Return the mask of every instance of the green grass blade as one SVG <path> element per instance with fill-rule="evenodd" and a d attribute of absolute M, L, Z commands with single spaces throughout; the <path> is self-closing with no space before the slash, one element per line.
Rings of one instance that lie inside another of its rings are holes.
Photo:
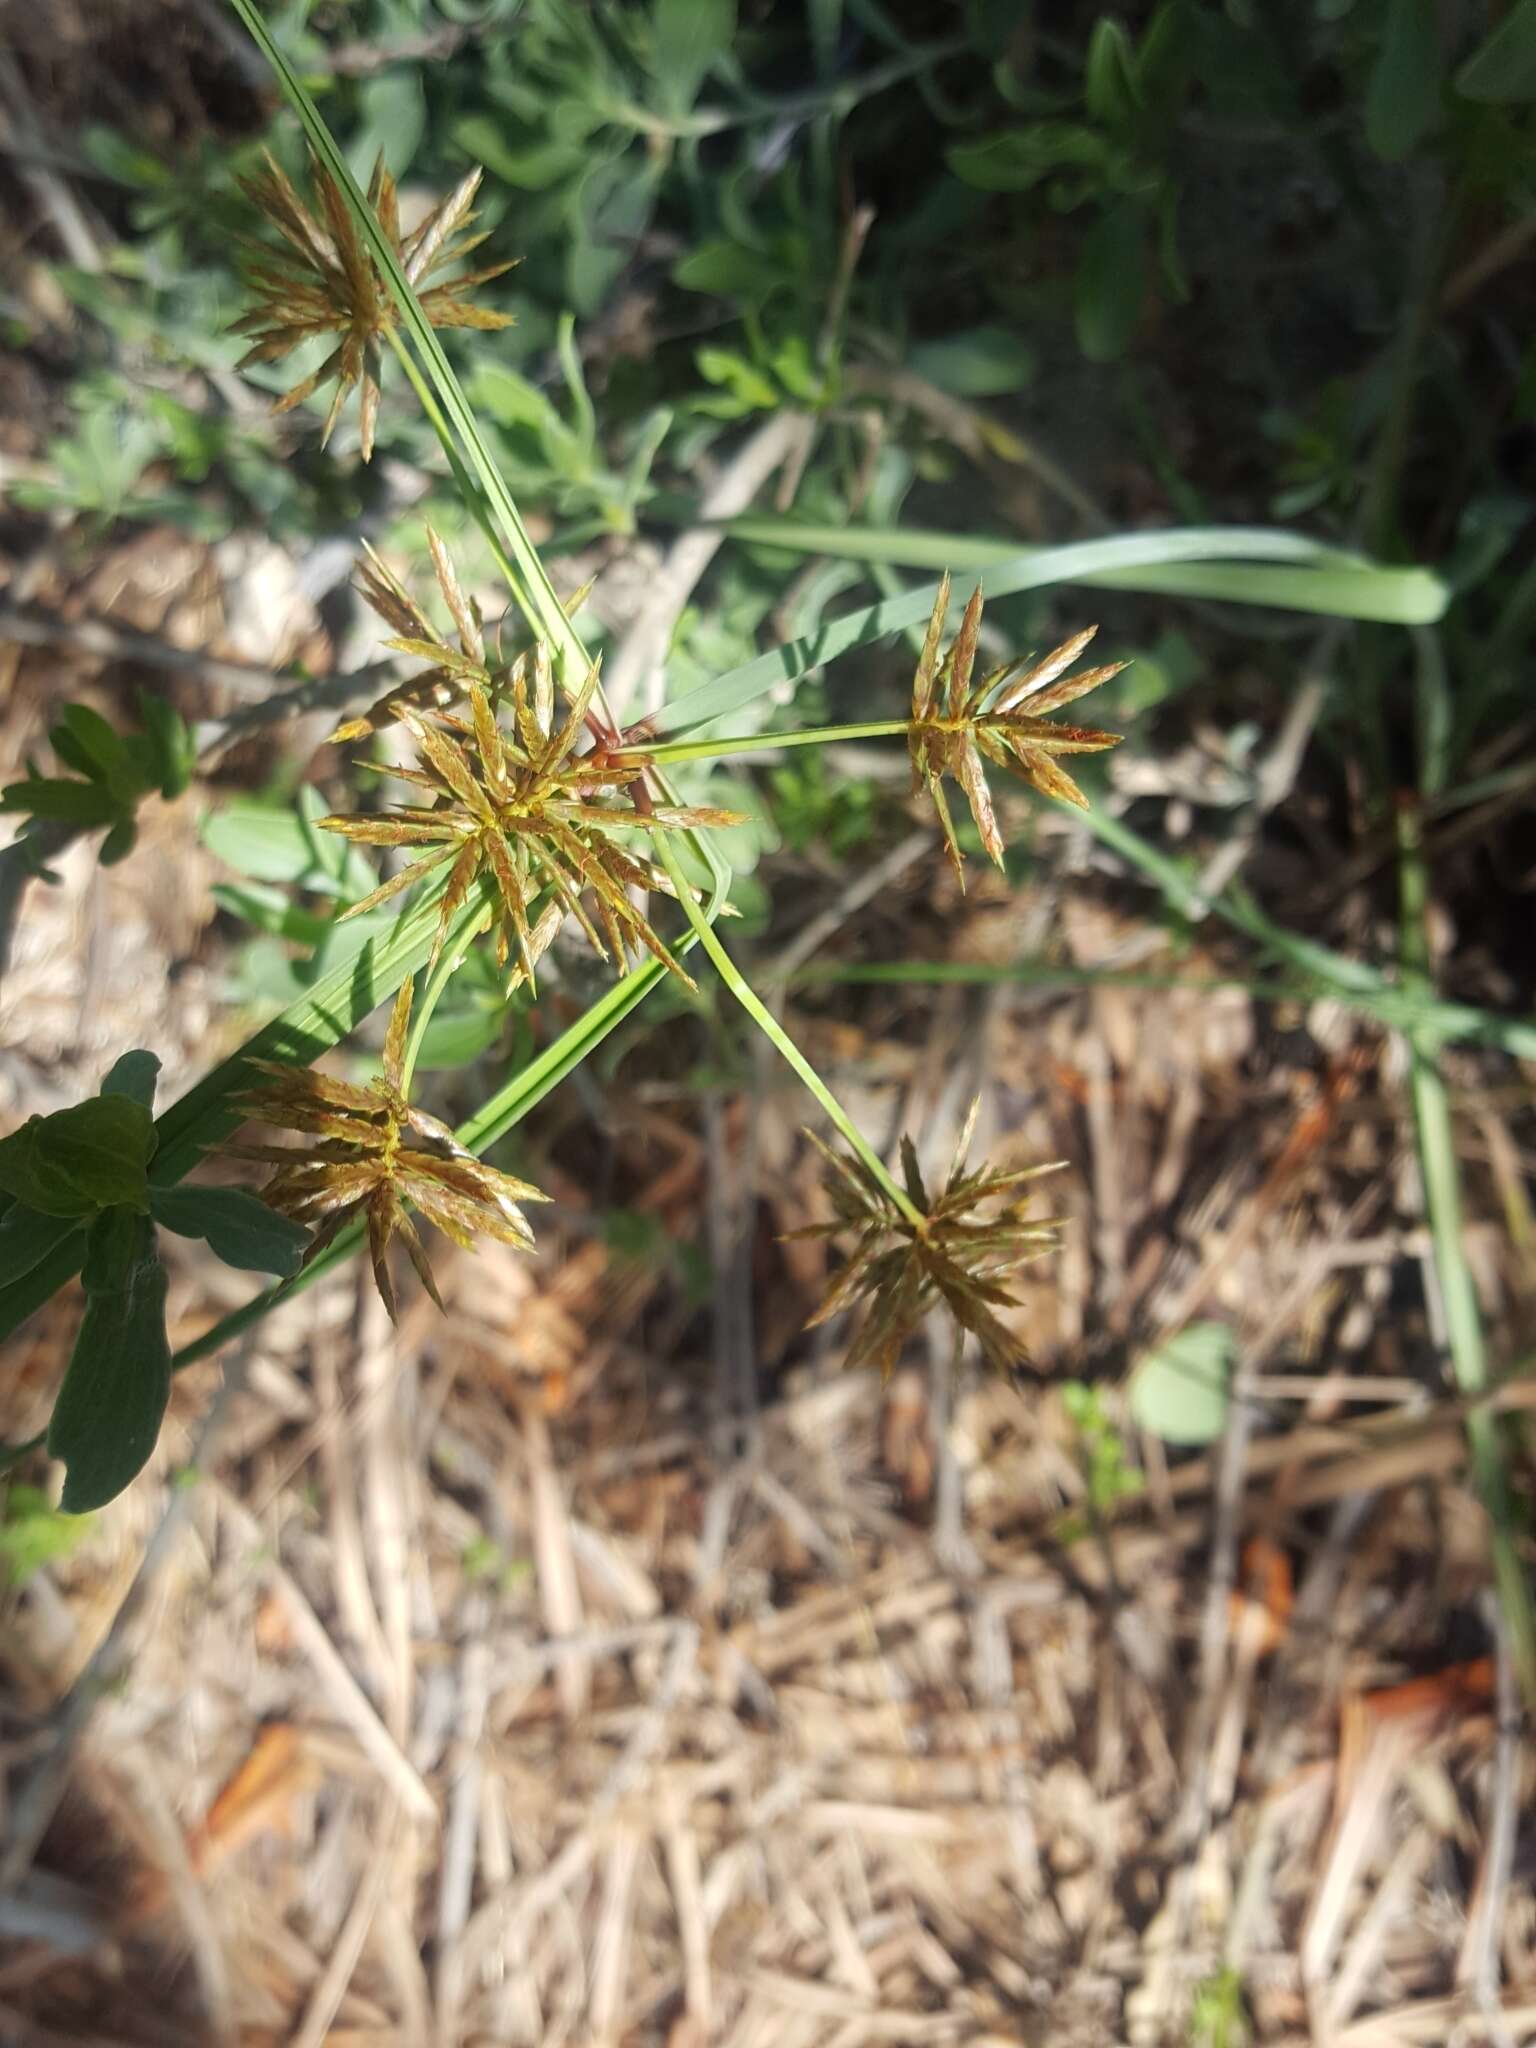
<path fill-rule="evenodd" d="M 1424 568 L 1390 566 L 1280 530 L 1263 528 L 1191 528 L 1116 537 L 1030 552 L 1038 559 L 1071 554 L 1079 564 L 1050 579 L 1301 610 L 1390 623 L 1428 624 L 1442 617 L 1450 594 L 1439 578 Z M 735 538 L 841 559 L 963 574 L 989 571 L 1027 559 L 1013 540 L 914 530 L 812 526 L 793 519 L 746 514 L 719 524 Z M 1000 588 L 986 575 L 989 593 Z"/>
<path fill-rule="evenodd" d="M 1480 1305 L 1465 1248 L 1461 1186 L 1449 1092 L 1438 1064 L 1439 1043 L 1432 1032 L 1408 1033 L 1411 1085 L 1425 1203 L 1444 1317 L 1446 1341 L 1457 1386 L 1469 1402 L 1465 1420 L 1473 1483 L 1488 1519 L 1490 1559 L 1510 1648 L 1528 1707 L 1536 1706 L 1536 1603 L 1518 1545 L 1517 1516 L 1500 1419 L 1485 1403 L 1491 1383 Z M 1405 804 L 1399 810 L 1399 867 L 1402 965 L 1405 982 L 1427 991 L 1432 986 L 1427 925 L 1428 883 L 1417 812 Z"/>
<path fill-rule="evenodd" d="M 1026 960 L 1009 964 L 912 961 L 851 963 L 811 962 L 799 969 L 794 978 L 797 985 L 956 986 L 1014 986 L 1066 991 L 1106 987 L 1145 991 L 1246 992 L 1256 1002 L 1306 1003 L 1325 995 L 1391 1029 L 1433 1031 L 1441 1040 L 1479 1043 L 1520 1058 L 1536 1058 L 1536 1024 L 1441 1000 L 1418 989 L 1398 987 L 1382 979 L 1374 985 L 1340 984 L 1319 973 L 1284 981 L 1246 975 L 1186 977 L 1179 974 L 1072 968 L 1052 961 Z"/>
<path fill-rule="evenodd" d="M 938 534 L 855 536 L 909 548 L 910 567 L 984 568 L 987 594 L 998 597 L 1069 582 L 1098 582 L 1135 575 L 1147 580 L 1137 587 L 1160 589 L 1186 565 L 1231 564 L 1232 586 L 1221 593 L 1232 601 L 1256 602 L 1254 579 L 1262 574 L 1337 578 L 1336 598 L 1348 594 L 1356 617 L 1436 617 L 1445 605 L 1445 587 L 1427 571 L 1386 569 L 1334 553 L 1293 535 L 1261 528 L 1194 528 L 1125 536 L 1020 552 L 1004 543 L 965 541 Z M 930 584 L 835 619 L 663 705 L 647 726 L 657 734 L 677 732 L 721 718 L 778 686 L 790 683 L 857 647 L 927 622 L 938 586 Z M 727 530 L 745 538 L 812 547 L 816 552 L 847 553 L 845 530 L 758 519 L 727 522 Z"/>

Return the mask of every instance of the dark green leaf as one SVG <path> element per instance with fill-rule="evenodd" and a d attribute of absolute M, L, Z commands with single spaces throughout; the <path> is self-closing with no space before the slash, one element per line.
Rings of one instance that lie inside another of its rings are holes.
<path fill-rule="evenodd" d="M 1146 261 L 1146 220 L 1141 207 L 1128 203 L 1109 209 L 1089 232 L 1081 254 L 1076 283 L 1076 322 L 1079 344 L 1090 361 L 1111 361 L 1123 353 L 1136 327 L 1142 306 Z"/>
<path fill-rule="evenodd" d="M 1051 122 L 997 133 L 953 146 L 945 153 L 949 169 L 965 183 L 989 191 L 1014 192 L 1027 190 L 1052 173 L 1071 169 L 1095 181 L 1108 178 L 1117 155 L 1111 143 L 1089 127 L 1067 122 Z"/>
<path fill-rule="evenodd" d="M 92 763 L 95 772 L 120 803 L 131 802 L 142 792 L 142 785 L 125 742 L 106 719 L 89 707 L 78 703 L 69 703 L 63 708 L 61 728 Z"/>
<path fill-rule="evenodd" d="M 217 1257 L 233 1267 L 288 1277 L 299 1270 L 310 1232 L 276 1213 L 255 1196 L 239 1189 L 183 1185 L 172 1188 L 155 1188 L 150 1199 L 155 1220 L 179 1236 L 205 1239 Z"/>
<path fill-rule="evenodd" d="M 1111 16 L 1102 16 L 1094 26 L 1085 66 L 1085 102 L 1091 118 L 1111 128 L 1126 129 L 1134 122 L 1140 109 L 1132 46 L 1124 28 Z"/>
<path fill-rule="evenodd" d="M 136 841 L 137 829 L 132 818 L 121 818 L 112 826 L 102 843 L 98 857 L 102 866 L 116 865 L 130 854 Z"/>
<path fill-rule="evenodd" d="M 105 1094 L 45 1117 L 33 1117 L 0 1144 L 0 1187 L 30 1207 L 53 1217 L 78 1218 L 117 1204 L 148 1213 L 147 1168 L 155 1143 L 153 1120 L 144 1105 L 121 1093 Z"/>
<path fill-rule="evenodd" d="M 717 57 L 730 48 L 736 25 L 735 0 L 655 0 L 653 19 L 654 49 L 654 74 L 665 104 L 677 114 L 691 108 L 702 80 Z"/>
<path fill-rule="evenodd" d="M 1135 59 L 1135 82 L 1140 103 L 1161 126 L 1168 126 L 1181 110 L 1190 80 L 1194 44 L 1189 0 L 1165 0 L 1141 36 Z"/>
<path fill-rule="evenodd" d="M 1392 0 L 1385 33 L 1368 84 L 1365 113 L 1366 137 L 1373 151 L 1392 162 L 1408 154 L 1435 124 L 1441 107 L 1441 62 L 1436 10 L 1424 0 Z"/>
<path fill-rule="evenodd" d="M 100 780 L 98 767 L 88 751 L 64 725 L 57 725 L 49 729 L 49 740 L 55 754 L 63 765 L 88 780 Z"/>
<path fill-rule="evenodd" d="M 60 1219 L 16 1201 L 0 1217 L 0 1279 L 7 1285 L 31 1271 L 58 1248 L 60 1241 Z"/>
<path fill-rule="evenodd" d="M 157 1056 L 146 1049 L 134 1049 L 120 1056 L 101 1082 L 100 1094 L 125 1096 L 152 1113 L 157 1079 L 161 1064 Z"/>
<path fill-rule="evenodd" d="M 67 823 L 85 830 L 110 823 L 119 815 L 119 808 L 106 788 L 97 783 L 63 778 L 30 777 L 5 786 L 0 792 L 0 810 L 26 813 L 34 817 Z"/>
<path fill-rule="evenodd" d="M 67 1465 L 60 1510 L 74 1515 L 102 1507 L 132 1481 L 153 1451 L 169 1396 L 170 1354 L 165 1327 L 166 1276 L 159 1260 L 153 1220 L 118 1207 L 106 1210 L 91 1228 L 83 1274 L 87 1306 L 47 1434 L 48 1453 Z"/>
<path fill-rule="evenodd" d="M 196 751 L 192 736 L 185 722 L 170 703 L 151 692 L 141 691 L 137 700 L 145 735 L 149 742 L 154 763 L 154 781 L 163 796 L 169 800 L 181 795 L 189 785 L 195 767 Z"/>
<path fill-rule="evenodd" d="M 1536 97 L 1536 0 L 1521 0 L 1463 66 L 1456 77 L 1457 90 L 1468 99 L 1490 102 L 1518 101 Z"/>
<path fill-rule="evenodd" d="M 764 265 L 762 257 L 747 247 L 726 239 L 719 239 L 700 246 L 673 266 L 673 280 L 683 289 L 726 296 L 753 296 L 761 285 Z"/>
<path fill-rule="evenodd" d="M 1032 380 L 1035 370 L 1034 355 L 1016 330 L 1004 326 L 983 325 L 919 344 L 908 353 L 908 368 L 941 390 L 963 398 L 985 397 L 1020 391 Z"/>

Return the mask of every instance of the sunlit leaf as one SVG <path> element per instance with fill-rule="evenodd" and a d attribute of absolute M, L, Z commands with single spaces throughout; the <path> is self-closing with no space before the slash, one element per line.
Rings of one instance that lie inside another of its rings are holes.
<path fill-rule="evenodd" d="M 152 1454 L 169 1396 L 170 1354 L 165 1328 L 166 1277 L 159 1259 L 154 1221 L 123 1208 L 111 1208 L 91 1227 L 83 1272 L 86 1308 L 46 1436 L 49 1453 L 67 1465 L 60 1510 L 70 1514 L 89 1512 L 111 1500 L 136 1477 Z"/>

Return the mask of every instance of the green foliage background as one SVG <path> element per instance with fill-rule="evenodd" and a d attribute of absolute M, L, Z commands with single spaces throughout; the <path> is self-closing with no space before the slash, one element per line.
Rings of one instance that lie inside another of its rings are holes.
<path fill-rule="evenodd" d="M 1432 821 L 1522 788 L 1535 586 L 1536 355 L 1530 275 L 1536 3 L 1437 10 L 1406 0 L 1052 7 L 705 0 L 298 0 L 262 14 L 360 178 L 381 149 L 404 188 L 438 196 L 475 160 L 486 165 L 482 223 L 521 266 L 490 293 L 519 323 L 508 334 L 450 336 L 449 352 L 494 467 L 551 558 L 669 541 L 748 428 L 791 411 L 806 422 L 792 494 L 737 521 L 673 636 L 663 730 L 729 715 L 731 731 L 899 713 L 902 685 L 871 624 L 835 664 L 822 629 L 856 603 L 913 635 L 936 569 L 986 573 L 991 628 L 1014 647 L 1046 639 L 1062 612 L 1056 574 L 1092 582 L 1112 654 L 1137 656 L 1102 713 L 1154 756 L 1201 723 L 1240 802 L 1256 795 L 1259 743 L 1284 715 L 1304 666 L 1326 674 L 1308 795 L 1352 842 L 1403 877 L 1377 958 L 1334 929 L 1294 929 L 1242 887 L 1205 902 L 1151 807 L 1093 824 L 1177 929 L 1216 913 L 1243 943 L 1242 969 L 1331 994 L 1410 1033 L 1430 1203 L 1444 1259 L 1460 1259 L 1433 1059 L 1449 1035 L 1523 1051 L 1536 966 L 1512 964 L 1500 1012 L 1438 1001 L 1421 956 L 1423 844 L 1393 827 L 1404 789 Z M 9 342 L 39 367 L 55 429 L 11 516 L 65 519 L 85 546 L 128 521 L 173 521 L 211 539 L 249 527 L 300 550 L 369 539 L 397 561 L 417 557 L 424 517 L 448 535 L 468 579 L 487 578 L 491 556 L 392 362 L 375 464 L 360 466 L 350 421 L 320 453 L 317 408 L 272 423 L 249 403 L 228 325 L 246 306 L 234 253 L 253 224 L 235 183 L 267 145 L 297 174 L 302 147 L 232 23 L 187 60 L 210 116 L 172 131 L 129 91 L 110 126 L 88 105 L 70 163 L 114 237 L 100 270 L 54 269 L 79 316 L 68 361 L 30 304 L 8 305 Z M 250 928 L 238 992 L 279 1019 L 267 1050 L 308 1058 L 337 1039 L 331 1012 L 362 960 L 373 1001 L 422 954 L 429 917 L 336 927 L 370 877 L 321 834 L 294 763 L 211 817 L 208 839 L 236 874 L 219 901 Z M 874 853 L 900 825 L 888 786 L 788 759 L 769 772 L 678 762 L 687 800 L 746 803 L 762 821 L 730 848 L 749 935 L 772 924 L 774 893 L 752 871 L 775 846 L 837 871 Z M 62 718 L 64 778 L 35 775 L 6 793 L 8 808 L 109 834 L 103 857 L 129 852 L 137 796 L 185 783 L 186 736 L 162 721 L 125 740 L 74 711 Z M 520 1005 L 506 1014 L 473 954 L 422 1065 L 476 1072 L 477 1135 L 489 1143 L 566 1068 L 530 1066 Z M 174 1180 L 229 1116 L 219 1073 L 162 1117 L 150 1179 Z M 64 1270 L 34 1242 L 10 1321 Z M 1296 530 L 1206 541 L 1173 560 L 1162 528 Z M 1465 1306 L 1451 1346 L 1469 1392 L 1485 1367 Z M 1086 552 L 1034 574 L 1023 548 L 1078 542 Z M 275 396 L 309 363 L 250 373 Z"/>

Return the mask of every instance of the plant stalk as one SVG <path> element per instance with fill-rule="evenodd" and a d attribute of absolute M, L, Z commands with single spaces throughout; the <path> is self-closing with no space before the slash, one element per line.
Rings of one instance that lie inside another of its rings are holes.
<path fill-rule="evenodd" d="M 1422 1025 L 1405 1033 L 1410 1055 L 1410 1079 L 1427 1216 L 1451 1362 L 1457 1385 L 1467 1402 L 1465 1421 L 1474 1488 L 1488 1518 L 1491 1565 L 1512 1654 L 1528 1706 L 1536 1707 L 1536 1608 L 1517 1544 L 1516 1512 L 1499 1421 L 1488 1405 L 1490 1377 L 1482 1317 L 1464 1243 L 1462 1197 L 1449 1092 L 1438 1064 L 1439 1038 Z M 1398 805 L 1400 956 L 1404 983 L 1427 993 L 1433 988 L 1426 918 L 1429 897 L 1418 810 L 1410 799 Z"/>
<path fill-rule="evenodd" d="M 450 979 L 462 964 L 471 943 L 485 930 L 493 915 L 492 906 L 484 905 L 451 944 L 445 943 L 413 1012 L 401 1069 L 400 1094 L 408 1100 L 416 1066 L 429 1023 Z"/>
<path fill-rule="evenodd" d="M 751 987 L 694 901 L 693 891 L 670 848 L 662 838 L 657 849 L 693 931 L 730 993 L 790 1066 L 910 1225 L 922 1232 L 926 1227 L 926 1221 L 803 1053 Z"/>
<path fill-rule="evenodd" d="M 732 756 L 745 753 L 864 740 L 903 737 L 909 732 L 910 720 L 896 719 L 730 737 L 726 736 L 659 743 L 653 747 L 626 747 L 615 750 L 612 759 L 620 764 L 633 755 L 637 771 L 647 765 Z"/>

